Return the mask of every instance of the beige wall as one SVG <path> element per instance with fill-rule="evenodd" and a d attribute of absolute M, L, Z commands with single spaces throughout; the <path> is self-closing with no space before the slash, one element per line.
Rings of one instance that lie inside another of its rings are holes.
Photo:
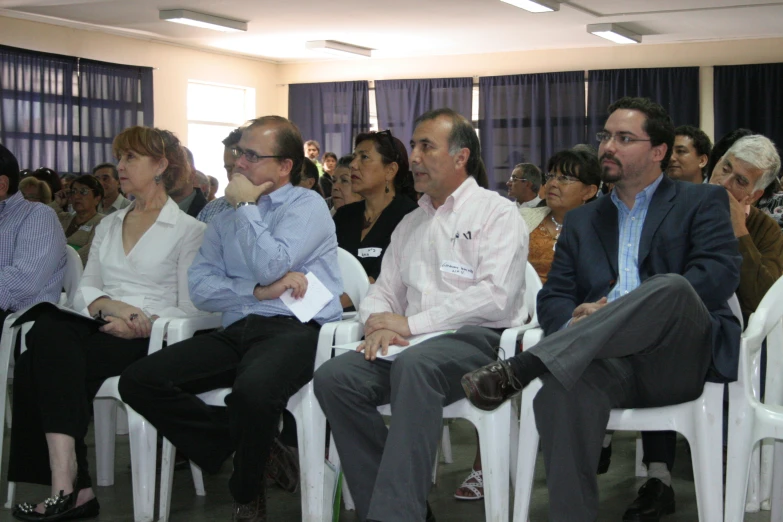
<path fill-rule="evenodd" d="M 186 100 L 188 80 L 195 80 L 256 88 L 256 114 L 274 114 L 278 105 L 276 97 L 280 89 L 277 85 L 278 66 L 272 63 L 215 53 L 206 52 L 155 42 L 4 17 L 0 17 L 0 43 L 28 49 L 124 64 L 154 67 L 154 87 L 155 125 L 175 132 L 187 144 L 187 121 Z"/>
<path fill-rule="evenodd" d="M 284 84 L 329 81 L 427 78 L 469 76 L 484 76 L 580 70 L 650 67 L 701 66 L 701 127 L 712 136 L 714 127 L 713 110 L 712 66 L 757 63 L 783 62 L 783 39 L 757 39 L 679 44 L 601 47 L 559 50 L 550 50 L 391 60 L 354 60 L 282 65 L 280 69 L 279 82 Z M 287 89 L 278 98 L 278 113 L 287 114 Z"/>

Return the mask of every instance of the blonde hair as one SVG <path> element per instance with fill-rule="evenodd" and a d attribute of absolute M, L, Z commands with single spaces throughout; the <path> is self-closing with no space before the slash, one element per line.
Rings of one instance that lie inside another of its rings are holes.
<path fill-rule="evenodd" d="M 36 187 L 39 200 L 41 203 L 48 204 L 52 202 L 52 195 L 50 187 L 47 183 L 32 176 L 27 176 L 20 181 L 18 186 L 19 190 L 32 186 Z"/>
<path fill-rule="evenodd" d="M 178 137 L 169 131 L 151 127 L 135 126 L 126 129 L 116 136 L 112 145 L 113 153 L 118 159 L 122 152 L 131 151 L 141 155 L 150 157 L 158 161 L 164 158 L 168 161 L 168 166 L 161 175 L 165 190 L 170 191 L 177 183 L 181 176 L 187 175 L 190 168 Z"/>

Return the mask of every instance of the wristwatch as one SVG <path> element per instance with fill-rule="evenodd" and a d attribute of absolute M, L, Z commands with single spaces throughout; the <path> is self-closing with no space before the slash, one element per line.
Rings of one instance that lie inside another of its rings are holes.
<path fill-rule="evenodd" d="M 242 201 L 244 202 L 240 202 L 236 205 L 235 209 L 238 209 L 243 206 L 250 205 L 256 205 L 256 202 L 252 201 Z"/>

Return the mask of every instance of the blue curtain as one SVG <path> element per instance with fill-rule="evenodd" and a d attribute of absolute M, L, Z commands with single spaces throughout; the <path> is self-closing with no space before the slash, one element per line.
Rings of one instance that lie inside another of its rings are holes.
<path fill-rule="evenodd" d="M 680 68 L 661 68 L 598 70 L 588 72 L 588 113 L 586 142 L 596 146 L 595 134 L 602 129 L 608 116 L 607 108 L 612 103 L 623 96 L 647 97 L 663 106 L 668 112 L 676 126 L 688 124 L 700 127 L 699 78 L 699 67 L 682 67 Z"/>
<path fill-rule="evenodd" d="M 766 136 L 775 142 L 779 150 L 783 150 L 783 121 L 780 116 L 783 112 L 783 99 L 780 94 L 780 89 L 783 84 L 783 63 L 729 66 L 715 66 L 714 71 L 714 99 L 715 135 L 716 141 L 736 128 L 747 128 Z"/>
<path fill-rule="evenodd" d="M 138 125 L 152 126 L 154 113 L 152 84 L 153 76 L 152 68 L 122 65 L 82 59 L 79 63 L 78 103 L 80 148 L 78 156 L 79 172 L 89 172 L 96 165 L 113 159 L 111 145 L 114 137 L 127 127 Z"/>
<path fill-rule="evenodd" d="M 490 188 L 503 190 L 514 165 L 521 162 L 530 162 L 544 168 L 549 157 L 559 150 L 571 147 L 583 141 L 585 129 L 585 84 L 583 71 L 487 77 L 480 78 L 479 91 L 480 103 L 479 129 L 483 157 L 489 179 Z"/>
<path fill-rule="evenodd" d="M 471 122 L 472 116 L 472 102 L 473 80 L 468 77 L 464 78 L 398 80 L 379 80 L 375 82 L 375 95 L 377 107 L 379 129 L 384 130 L 389 129 L 395 137 L 408 144 L 412 136 L 415 118 L 430 110 L 448 107 L 463 115 Z"/>
<path fill-rule="evenodd" d="M 321 153 L 332 152 L 339 156 L 350 153 L 353 149 L 353 140 L 358 134 L 369 130 L 369 86 L 367 81 L 357 81 L 355 82 L 344 82 L 295 84 L 289 85 L 289 119 L 298 126 L 305 141 L 315 139 L 321 146 Z"/>
<path fill-rule="evenodd" d="M 48 167 L 60 173 L 70 172 L 73 166 L 74 144 L 73 89 L 77 58 L 29 51 L 0 45 L 0 141 L 16 156 L 21 168 L 33 169 Z"/>

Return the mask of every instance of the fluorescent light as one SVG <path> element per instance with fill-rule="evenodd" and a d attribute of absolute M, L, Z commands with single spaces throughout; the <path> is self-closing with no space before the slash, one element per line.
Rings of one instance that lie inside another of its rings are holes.
<path fill-rule="evenodd" d="M 616 24 L 608 23 L 601 24 L 595 24 L 587 25 L 587 32 L 619 44 L 637 44 L 642 42 L 642 35 L 635 33 Z"/>
<path fill-rule="evenodd" d="M 310 41 L 306 42 L 306 48 L 334 55 L 356 57 L 354 56 L 371 57 L 373 49 L 354 45 L 342 42 L 331 40 L 320 40 L 316 41 Z"/>
<path fill-rule="evenodd" d="M 159 10 L 159 18 L 163 20 L 203 28 L 226 32 L 232 32 L 247 31 L 248 26 L 247 22 L 211 15 L 183 9 L 174 9 L 170 10 Z"/>
<path fill-rule="evenodd" d="M 560 2 L 548 0 L 500 0 L 504 2 L 534 13 L 550 12 L 559 10 Z"/>

